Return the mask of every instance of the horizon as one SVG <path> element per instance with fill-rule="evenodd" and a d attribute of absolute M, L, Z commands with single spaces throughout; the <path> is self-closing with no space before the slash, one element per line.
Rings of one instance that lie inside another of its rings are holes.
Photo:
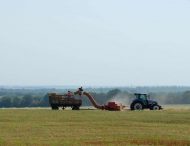
<path fill-rule="evenodd" d="M 186 86 L 174 85 L 145 85 L 137 86 L 139 85 L 135 86 L 97 86 L 99 85 L 93 86 L 84 85 L 86 86 L 69 85 L 0 85 L 0 88 L 24 88 L 22 89 L 27 88 L 64 88 L 62 89 L 71 88 L 76 88 L 80 87 L 87 88 L 142 88 L 140 87 L 145 88 L 190 88 L 190 86 Z"/>

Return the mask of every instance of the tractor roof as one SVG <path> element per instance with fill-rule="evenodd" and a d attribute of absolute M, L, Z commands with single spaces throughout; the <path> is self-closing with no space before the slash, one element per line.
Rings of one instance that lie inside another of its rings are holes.
<path fill-rule="evenodd" d="M 134 95 L 147 95 L 149 94 L 143 93 L 134 93 Z"/>

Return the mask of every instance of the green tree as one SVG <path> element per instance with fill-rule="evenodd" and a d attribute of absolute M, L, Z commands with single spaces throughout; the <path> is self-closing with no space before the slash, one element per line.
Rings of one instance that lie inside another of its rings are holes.
<path fill-rule="evenodd" d="M 190 104 L 190 91 L 185 91 L 187 92 L 184 92 L 182 96 L 183 98 L 183 103 L 186 104 Z"/>
<path fill-rule="evenodd" d="M 12 101 L 12 106 L 15 107 L 20 107 L 21 103 L 21 98 L 17 97 L 14 97 Z"/>
<path fill-rule="evenodd" d="M 2 97 L 0 101 L 0 107 L 11 107 L 12 106 L 11 99 L 10 97 Z"/>
<path fill-rule="evenodd" d="M 32 95 L 29 94 L 24 96 L 23 97 L 21 102 L 21 106 L 24 107 L 30 107 L 32 104 L 33 100 Z"/>
<path fill-rule="evenodd" d="M 40 102 L 40 106 L 46 107 L 49 106 L 49 97 L 47 93 L 42 99 Z"/>

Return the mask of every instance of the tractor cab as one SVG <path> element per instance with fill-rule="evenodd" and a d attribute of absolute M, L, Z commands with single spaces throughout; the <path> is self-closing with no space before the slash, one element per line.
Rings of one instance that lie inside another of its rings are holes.
<path fill-rule="evenodd" d="M 146 100 L 150 98 L 150 95 L 146 94 L 136 93 L 134 94 L 136 98 L 144 100 Z"/>
<path fill-rule="evenodd" d="M 135 98 L 132 102 L 130 106 L 131 110 L 141 110 L 146 109 L 155 110 L 159 110 L 163 108 L 159 105 L 158 105 L 157 101 L 152 100 L 150 99 L 150 95 L 146 94 L 138 93 L 133 94 L 135 95 Z"/>

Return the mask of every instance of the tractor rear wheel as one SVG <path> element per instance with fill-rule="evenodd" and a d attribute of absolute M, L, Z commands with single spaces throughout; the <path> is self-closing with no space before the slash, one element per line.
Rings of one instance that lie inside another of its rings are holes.
<path fill-rule="evenodd" d="M 131 110 L 143 110 L 144 108 L 142 103 L 140 102 L 135 102 L 131 104 Z"/>

